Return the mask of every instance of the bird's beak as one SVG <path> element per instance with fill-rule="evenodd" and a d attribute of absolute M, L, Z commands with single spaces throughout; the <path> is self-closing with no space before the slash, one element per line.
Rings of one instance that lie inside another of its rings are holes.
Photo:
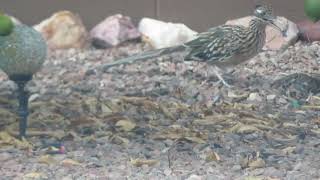
<path fill-rule="evenodd" d="M 282 36 L 286 37 L 287 35 L 286 31 L 287 33 L 287 28 L 282 28 L 278 26 L 276 22 L 277 22 L 277 18 L 275 17 L 269 17 L 268 19 L 268 23 L 274 28 L 280 31 L 282 35 Z"/>

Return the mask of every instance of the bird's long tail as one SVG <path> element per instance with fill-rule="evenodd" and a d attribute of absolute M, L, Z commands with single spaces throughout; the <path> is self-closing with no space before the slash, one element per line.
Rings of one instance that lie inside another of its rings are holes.
<path fill-rule="evenodd" d="M 169 54 L 175 52 L 185 51 L 186 47 L 182 45 L 177 45 L 179 46 L 176 46 L 165 48 L 160 49 L 152 50 L 145 52 L 137 54 L 130 56 L 129 57 L 114 61 L 115 62 L 108 63 L 101 66 L 102 70 L 104 71 L 111 67 L 123 64 L 131 64 L 138 61 L 144 61 L 154 59 L 157 57 Z"/>

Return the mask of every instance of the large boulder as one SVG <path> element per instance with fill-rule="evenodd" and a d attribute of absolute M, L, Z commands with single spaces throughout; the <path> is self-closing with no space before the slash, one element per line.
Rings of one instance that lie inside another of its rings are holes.
<path fill-rule="evenodd" d="M 43 21 L 39 24 L 34 26 L 37 31 L 41 32 L 43 36 L 46 40 L 49 48 L 52 49 L 57 49 L 78 48 L 82 48 L 85 44 L 87 40 L 87 32 L 79 16 L 69 11 L 62 11 L 55 13 L 49 18 Z"/>
<path fill-rule="evenodd" d="M 198 33 L 192 30 L 186 26 L 187 25 L 181 24 L 169 23 L 153 19 L 148 18 L 144 18 L 140 21 L 139 26 L 139 31 L 143 34 L 144 38 L 144 40 L 148 42 L 152 46 L 156 49 L 168 47 L 182 44 L 195 38 Z"/>
<path fill-rule="evenodd" d="M 121 15 L 122 14 L 117 14 L 107 18 L 97 25 L 90 31 L 90 35 L 92 42 L 93 46 L 104 49 L 119 45 L 123 42 L 130 40 L 139 38 L 141 34 L 139 32 L 132 22 L 130 17 Z"/>

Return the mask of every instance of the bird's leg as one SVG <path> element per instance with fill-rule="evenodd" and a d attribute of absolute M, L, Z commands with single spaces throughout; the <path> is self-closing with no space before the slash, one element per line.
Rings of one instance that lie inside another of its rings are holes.
<path fill-rule="evenodd" d="M 204 65 L 200 68 L 205 69 L 205 71 L 204 75 L 206 79 L 207 80 L 205 80 L 200 84 L 203 85 L 209 82 L 210 75 L 209 70 L 209 68 Z"/>
<path fill-rule="evenodd" d="M 20 117 L 19 128 L 19 136 L 21 139 L 25 137 L 26 136 L 27 120 L 29 114 L 28 107 L 28 100 L 29 96 L 28 92 L 24 90 L 26 83 L 29 81 L 17 81 L 16 83 L 18 87 L 18 95 L 19 107 L 18 112 Z"/>
<path fill-rule="evenodd" d="M 222 76 L 219 71 L 222 71 L 216 66 L 214 66 L 213 71 L 217 77 L 218 77 L 219 81 L 218 83 L 222 82 L 223 84 L 224 85 L 229 88 L 232 86 L 230 85 L 226 82 Z"/>

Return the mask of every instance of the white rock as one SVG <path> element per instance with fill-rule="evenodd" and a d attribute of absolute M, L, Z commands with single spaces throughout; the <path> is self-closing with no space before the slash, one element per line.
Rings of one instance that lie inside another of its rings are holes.
<path fill-rule="evenodd" d="M 269 94 L 271 95 L 267 95 L 266 99 L 267 97 L 267 101 L 274 101 L 276 97 L 276 95 L 274 94 Z"/>
<path fill-rule="evenodd" d="M 188 180 L 200 180 L 204 179 L 200 176 L 194 174 L 190 175 L 187 179 Z"/>
<path fill-rule="evenodd" d="M 28 101 L 29 103 L 34 101 L 40 97 L 40 94 L 36 93 L 37 94 L 33 94 L 29 97 Z"/>
<path fill-rule="evenodd" d="M 195 38 L 198 33 L 192 30 L 185 25 L 183 24 L 177 24 L 168 22 L 165 22 L 153 19 L 148 18 L 144 18 L 140 21 L 139 26 L 139 30 L 145 37 L 147 42 L 151 44 L 155 49 L 173 46 L 182 44 Z"/>
<path fill-rule="evenodd" d="M 163 173 L 167 176 L 170 176 L 172 174 L 172 170 L 170 169 L 165 169 Z"/>
<path fill-rule="evenodd" d="M 82 48 L 87 40 L 87 32 L 79 16 L 74 14 L 69 11 L 61 11 L 54 14 L 49 18 L 45 20 L 39 24 L 34 26 L 37 31 L 41 32 L 44 37 L 47 41 L 48 45 L 50 49 L 57 49 L 78 48 Z"/>
<path fill-rule="evenodd" d="M 250 94 L 247 100 L 250 101 L 256 101 L 261 102 L 262 100 L 261 96 L 257 93 L 250 93 Z"/>
<path fill-rule="evenodd" d="M 279 50 L 283 48 L 285 48 L 295 43 L 298 38 L 299 29 L 298 28 L 296 24 L 289 20 L 284 17 L 277 17 L 276 23 L 281 29 L 286 30 L 286 37 L 284 37 L 280 31 L 269 25 L 267 26 L 266 31 L 266 43 L 263 49 L 266 50 Z M 231 20 L 227 21 L 226 24 L 233 25 L 242 25 L 247 27 L 248 26 L 251 19 L 255 17 L 251 16 L 248 16 L 239 19 Z"/>
<path fill-rule="evenodd" d="M 282 104 L 287 104 L 288 102 L 286 99 L 282 98 L 281 98 L 277 101 Z"/>

